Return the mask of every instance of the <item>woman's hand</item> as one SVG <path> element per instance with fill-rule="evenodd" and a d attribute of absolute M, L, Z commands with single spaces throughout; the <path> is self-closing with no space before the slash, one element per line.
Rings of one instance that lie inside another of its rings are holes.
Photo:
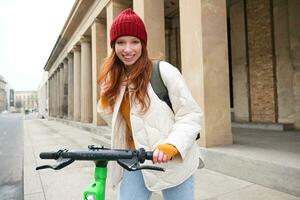
<path fill-rule="evenodd" d="M 160 151 L 157 147 L 153 153 L 153 162 L 154 164 L 159 163 L 166 163 L 171 159 L 162 151 Z"/>
<path fill-rule="evenodd" d="M 153 162 L 154 164 L 159 163 L 166 163 L 171 160 L 173 156 L 175 156 L 178 152 L 177 148 L 171 144 L 165 143 L 167 144 L 162 144 L 158 145 L 154 151 L 153 156 Z"/>

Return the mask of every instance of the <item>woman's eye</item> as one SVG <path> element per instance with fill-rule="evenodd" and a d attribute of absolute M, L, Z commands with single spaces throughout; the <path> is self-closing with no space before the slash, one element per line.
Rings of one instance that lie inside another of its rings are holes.
<path fill-rule="evenodd" d="M 119 45 L 124 44 L 124 42 L 122 41 L 117 41 L 116 43 Z"/>
<path fill-rule="evenodd" d="M 135 44 L 137 44 L 141 42 L 137 40 L 136 40 L 132 42 Z"/>

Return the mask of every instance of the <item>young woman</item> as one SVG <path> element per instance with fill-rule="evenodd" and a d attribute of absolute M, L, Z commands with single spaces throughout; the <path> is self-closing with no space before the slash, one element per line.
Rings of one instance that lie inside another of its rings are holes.
<path fill-rule="evenodd" d="M 193 175 L 199 165 L 199 157 L 195 139 L 201 128 L 201 110 L 193 98 L 179 71 L 169 63 L 163 61 L 159 62 L 160 73 L 169 95 L 173 110 L 155 94 L 150 83 L 152 68 L 152 61 L 148 58 L 147 47 L 147 33 L 143 21 L 130 9 L 126 9 L 114 20 L 110 30 L 110 41 L 112 52 L 105 61 L 100 72 L 98 83 L 100 84 L 101 97 L 98 103 L 98 111 L 112 128 L 112 148 L 128 148 L 133 149 L 144 148 L 148 151 L 154 150 L 153 164 L 165 168 L 165 172 L 147 170 L 132 172 L 124 170 L 114 163 L 109 166 L 110 178 L 115 186 L 119 185 L 118 200 L 149 200 L 152 191 L 162 191 L 165 200 L 183 199 L 188 200 L 194 199 L 194 179 Z"/>

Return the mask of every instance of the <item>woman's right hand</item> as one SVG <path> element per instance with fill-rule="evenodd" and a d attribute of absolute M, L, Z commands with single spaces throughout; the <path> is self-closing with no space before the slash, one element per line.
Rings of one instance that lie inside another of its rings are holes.
<path fill-rule="evenodd" d="M 165 153 L 157 148 L 156 148 L 153 153 L 153 162 L 154 164 L 159 163 L 167 163 L 170 159 Z"/>

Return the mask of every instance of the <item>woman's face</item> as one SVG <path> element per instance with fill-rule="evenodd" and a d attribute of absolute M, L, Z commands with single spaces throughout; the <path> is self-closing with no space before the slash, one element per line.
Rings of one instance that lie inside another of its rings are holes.
<path fill-rule="evenodd" d="M 140 39 L 133 36 L 122 36 L 118 38 L 115 43 L 115 50 L 116 54 L 121 61 L 126 65 L 124 66 L 130 66 L 132 65 L 138 60 L 142 53 L 142 45 Z"/>

